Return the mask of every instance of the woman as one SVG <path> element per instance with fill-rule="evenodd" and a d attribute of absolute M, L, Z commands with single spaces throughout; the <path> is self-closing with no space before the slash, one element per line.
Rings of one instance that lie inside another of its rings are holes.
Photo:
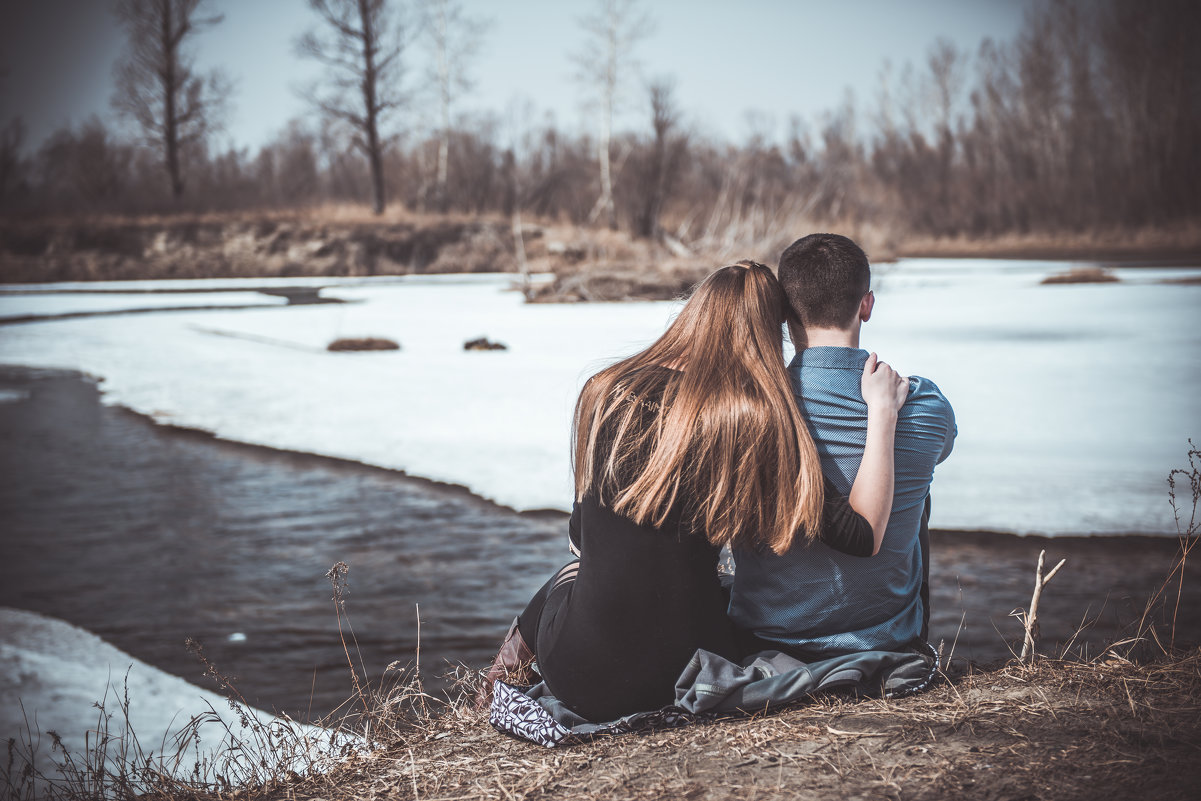
<path fill-rule="evenodd" d="M 766 547 L 778 552 L 819 539 L 846 552 L 867 556 L 878 550 L 891 506 L 893 430 L 908 382 L 871 356 L 861 381 L 870 416 L 865 458 L 848 502 L 823 479 L 815 447 L 795 402 L 782 355 L 782 333 L 789 307 L 770 269 L 750 261 L 717 270 L 700 284 L 665 334 L 649 348 L 606 369 L 588 381 L 577 402 L 573 428 L 576 503 L 571 522 L 572 540 L 580 546 L 580 559 L 559 571 L 536 595 L 515 622 L 484 684 L 481 701 L 491 694 L 493 679 L 529 680 L 524 670 L 533 658 L 553 695 L 588 720 L 603 721 L 672 704 L 676 679 L 698 647 L 737 661 L 741 656 L 716 568 L 722 546 Z"/>

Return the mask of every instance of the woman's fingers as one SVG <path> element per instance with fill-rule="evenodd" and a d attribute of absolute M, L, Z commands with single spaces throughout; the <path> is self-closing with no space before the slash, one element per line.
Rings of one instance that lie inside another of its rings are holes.
<path fill-rule="evenodd" d="M 875 353 L 870 353 L 865 363 L 862 381 L 862 390 L 865 402 L 870 406 L 899 410 L 908 396 L 908 378 L 900 375 L 887 363 L 879 360 Z"/>
<path fill-rule="evenodd" d="M 902 376 L 898 375 L 897 379 L 895 401 L 898 411 L 906 400 L 909 392 L 909 380 L 907 376 Z"/>

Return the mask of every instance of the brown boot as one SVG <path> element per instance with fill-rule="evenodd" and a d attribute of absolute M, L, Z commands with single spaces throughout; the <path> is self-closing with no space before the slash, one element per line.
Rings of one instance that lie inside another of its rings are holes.
<path fill-rule="evenodd" d="M 494 683 L 498 679 L 512 684 L 524 686 L 534 683 L 539 677 L 532 667 L 535 655 L 523 638 L 518 627 L 518 619 L 514 618 L 496 657 L 486 674 L 475 701 L 477 708 L 486 708 L 492 703 Z"/>

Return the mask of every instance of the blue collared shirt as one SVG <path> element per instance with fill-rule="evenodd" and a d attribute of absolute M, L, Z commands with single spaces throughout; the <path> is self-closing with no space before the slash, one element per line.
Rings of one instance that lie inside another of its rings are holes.
<path fill-rule="evenodd" d="M 926 378 L 910 377 L 909 395 L 898 416 L 895 444 L 895 485 L 893 505 L 879 554 L 865 558 L 844 555 L 820 543 L 795 546 L 782 557 L 769 551 L 735 550 L 736 569 L 729 612 L 736 624 L 765 638 L 811 651 L 834 652 L 900 648 L 920 635 L 923 613 L 920 591 L 924 569 L 918 533 L 935 466 L 949 455 L 957 431 L 952 408 L 937 386 Z M 842 347 L 818 347 L 802 350 L 788 367 L 794 390 L 821 457 L 823 472 L 843 494 L 849 494 L 859 468 L 866 439 L 867 408 L 861 393 L 861 375 L 868 351 Z"/>

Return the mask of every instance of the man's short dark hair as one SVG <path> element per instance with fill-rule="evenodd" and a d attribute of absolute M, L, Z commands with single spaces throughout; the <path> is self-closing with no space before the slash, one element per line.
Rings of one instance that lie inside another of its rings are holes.
<path fill-rule="evenodd" d="M 778 277 L 790 303 L 806 327 L 847 328 L 854 321 L 861 300 L 870 288 L 870 266 L 864 251 L 847 237 L 835 234 L 818 233 L 806 236 L 796 241 L 783 252 L 779 261 Z"/>

